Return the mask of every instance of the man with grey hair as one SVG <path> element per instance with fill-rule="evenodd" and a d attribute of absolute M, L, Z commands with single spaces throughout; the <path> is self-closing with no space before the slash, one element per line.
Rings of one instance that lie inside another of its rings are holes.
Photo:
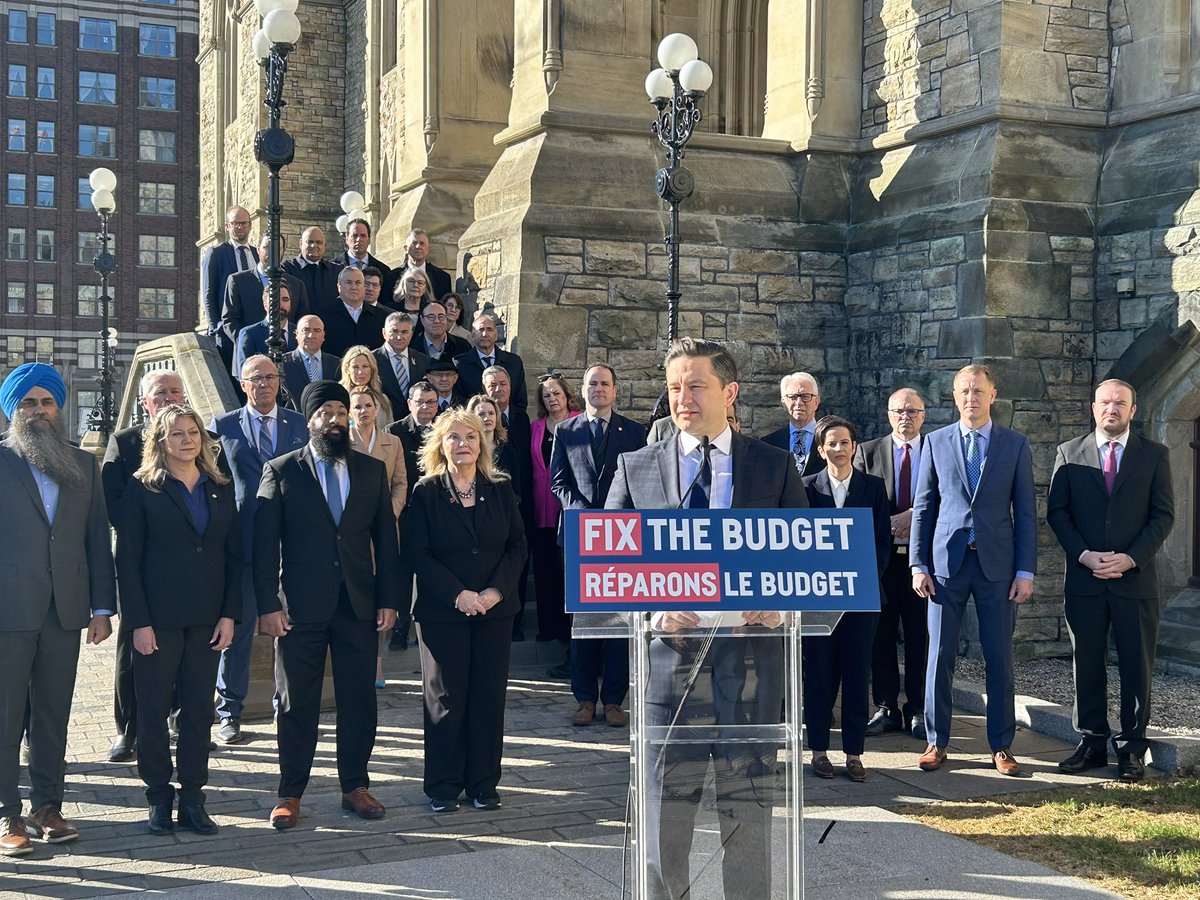
<path fill-rule="evenodd" d="M 815 450 L 814 443 L 816 414 L 820 403 L 820 394 L 818 384 L 814 376 L 806 372 L 795 372 L 783 377 L 780 383 L 781 403 L 789 417 L 789 424 L 761 438 L 767 443 L 790 452 L 802 477 L 812 475 L 825 468 L 825 461 Z"/>
<path fill-rule="evenodd" d="M 496 315 L 487 311 L 476 314 L 472 322 L 472 333 L 475 340 L 475 347 L 455 357 L 454 362 L 460 372 L 456 389 L 464 400 L 483 392 L 483 372 L 492 366 L 497 364 L 506 370 L 512 384 L 511 404 L 522 410 L 527 409 L 528 399 L 523 361 L 518 355 L 496 347 L 498 335 Z"/>
<path fill-rule="evenodd" d="M 418 272 L 425 276 L 434 299 L 439 300 L 452 291 L 452 280 L 449 273 L 428 261 L 430 244 L 427 232 L 415 227 L 409 234 L 405 243 L 406 257 L 403 265 L 396 272 L 398 278 L 408 272 Z"/>
<path fill-rule="evenodd" d="M 109 522 L 119 531 L 123 496 L 134 472 L 141 466 L 144 429 L 150 425 L 157 413 L 168 406 L 186 404 L 186 397 L 181 377 L 172 369 L 157 369 L 144 372 L 139 385 L 139 403 L 145 414 L 144 422 L 110 434 L 101 472 Z M 109 762 L 125 762 L 136 756 L 136 700 L 133 678 L 133 647 L 131 630 L 126 627 L 124 617 L 119 617 L 116 642 L 114 686 L 114 716 L 117 734 L 108 754 Z"/>
<path fill-rule="evenodd" d="M 382 345 L 386 311 L 378 306 L 365 305 L 365 277 L 360 269 L 348 266 L 338 273 L 337 285 L 338 295 L 332 302 L 313 310 L 324 322 L 325 332 L 324 352 L 341 358 L 350 347 L 361 345 L 374 349 Z"/>
<path fill-rule="evenodd" d="M 391 312 L 386 317 L 383 331 L 384 345 L 373 351 L 378 365 L 380 379 L 384 394 L 390 402 L 394 416 L 398 420 L 404 417 L 411 386 L 423 380 L 427 369 L 431 362 L 428 356 L 410 346 L 414 331 L 412 321 L 405 312 Z M 409 487 L 415 487 L 415 480 Z"/>
<path fill-rule="evenodd" d="M 0 446 L 0 495 L 5 498 L 6 539 L 0 542 L 0 571 L 15 573 L 4 581 L 4 614 L 0 619 L 0 656 L 4 661 L 6 678 L 0 679 L 0 854 L 17 857 L 33 851 L 30 835 L 52 844 L 77 839 L 78 831 L 62 817 L 67 735 L 80 646 L 80 631 L 86 629 L 87 643 L 98 644 L 109 637 L 116 600 L 114 567 L 100 473 L 93 457 L 68 443 L 61 410 L 67 394 L 64 380 L 54 368 L 42 363 L 26 363 L 11 371 L 0 387 L 0 407 L 11 425 Z M 30 740 L 29 774 L 31 815 L 23 818 L 19 770 L 19 753 L 27 709 Z"/>

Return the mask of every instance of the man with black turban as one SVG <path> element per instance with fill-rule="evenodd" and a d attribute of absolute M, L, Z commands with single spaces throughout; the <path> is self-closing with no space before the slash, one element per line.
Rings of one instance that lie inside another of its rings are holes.
<path fill-rule="evenodd" d="M 367 769 L 375 738 L 377 711 L 374 685 L 377 633 L 389 631 L 395 622 L 399 561 L 396 525 L 384 463 L 349 448 L 347 389 L 332 380 L 310 382 L 299 400 L 311 437 L 304 447 L 271 460 L 263 468 L 255 517 L 253 567 L 260 631 L 276 638 L 276 677 L 280 698 L 277 729 L 281 779 L 270 823 L 279 830 L 295 826 L 315 753 L 326 655 L 331 657 L 337 712 L 337 760 L 343 807 L 368 820 L 383 817 L 386 809 L 370 795 Z"/>
<path fill-rule="evenodd" d="M 33 852 L 30 835 L 52 844 L 74 840 L 79 832 L 62 817 L 67 731 L 80 647 L 79 631 L 86 628 L 88 643 L 99 644 L 111 634 L 110 617 L 115 609 L 115 577 L 102 484 L 96 460 L 67 442 L 62 413 L 67 387 L 53 366 L 29 362 L 13 370 L 0 387 L 0 405 L 11 426 L 0 443 L 0 497 L 4 498 L 5 539 L 0 542 L 0 572 L 4 572 L 4 615 L 0 617 L 0 654 L 6 675 L 0 682 L 0 855 L 17 856 Z M 23 818 L 19 782 L 19 751 L 27 703 L 29 708 L 31 815 Z"/>

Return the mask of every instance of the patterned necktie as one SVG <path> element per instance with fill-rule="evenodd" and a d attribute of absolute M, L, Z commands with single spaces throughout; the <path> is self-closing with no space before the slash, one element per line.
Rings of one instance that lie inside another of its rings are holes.
<path fill-rule="evenodd" d="M 335 525 L 340 525 L 343 509 L 343 502 L 340 481 L 335 463 L 327 460 L 322 462 L 326 473 L 326 500 Z"/>
<path fill-rule="evenodd" d="M 1105 460 L 1103 471 L 1106 490 L 1110 496 L 1113 492 L 1118 469 L 1117 466 L 1117 451 L 1119 444 L 1115 440 L 1108 442 L 1108 454 Z"/>
<path fill-rule="evenodd" d="M 304 365 L 310 382 L 314 382 L 320 380 L 320 370 L 318 361 L 314 356 L 304 355 Z"/>
<path fill-rule="evenodd" d="M 712 485 L 712 472 L 710 450 L 707 447 L 702 455 L 699 473 L 688 499 L 687 507 L 693 509 L 710 507 L 710 500 Z"/>
<path fill-rule="evenodd" d="M 264 415 L 259 417 L 260 427 L 258 438 L 258 447 L 260 455 L 264 460 L 269 460 L 273 458 L 274 443 L 270 435 L 270 418 Z"/>
<path fill-rule="evenodd" d="M 601 457 L 601 449 L 603 442 L 605 429 L 603 420 L 597 418 L 592 420 L 590 424 L 591 430 L 592 453 L 594 461 L 599 462 Z"/>
<path fill-rule="evenodd" d="M 966 467 L 969 490 L 973 499 L 981 476 L 982 463 L 979 432 L 971 429 L 968 433 L 966 456 Z M 968 542 L 973 544 L 976 539 L 973 523 L 969 530 Z"/>
<path fill-rule="evenodd" d="M 491 355 L 483 357 L 481 361 L 485 370 L 493 365 L 493 358 Z"/>
<path fill-rule="evenodd" d="M 246 246 L 239 246 L 236 248 L 238 260 L 239 271 L 245 271 L 250 269 L 251 267 L 248 261 L 248 252 Z"/>
<path fill-rule="evenodd" d="M 798 472 L 803 474 L 807 456 L 807 450 L 808 432 L 801 430 L 796 433 L 793 440 L 792 451 Z"/>
<path fill-rule="evenodd" d="M 906 443 L 902 446 L 899 476 L 899 483 L 897 493 L 897 512 L 903 512 L 908 510 L 912 507 L 911 496 L 911 464 L 910 445 Z"/>

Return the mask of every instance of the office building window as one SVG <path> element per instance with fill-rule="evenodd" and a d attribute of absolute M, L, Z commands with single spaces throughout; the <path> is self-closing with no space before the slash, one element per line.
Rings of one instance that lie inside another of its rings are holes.
<path fill-rule="evenodd" d="M 47 208 L 55 207 L 55 200 L 54 196 L 55 188 L 55 177 L 51 175 L 38 175 L 36 178 L 36 206 Z"/>
<path fill-rule="evenodd" d="M 78 232 L 77 237 L 77 263 L 92 265 L 95 256 L 100 252 L 100 240 L 97 232 L 91 231 L 89 232 Z M 110 232 L 108 247 L 110 253 L 116 255 L 116 242 L 115 235 Z"/>
<path fill-rule="evenodd" d="M 79 285 L 77 289 L 77 315 L 83 317 L 100 317 L 102 312 L 100 299 L 101 294 L 99 285 Z M 110 301 L 113 296 L 110 292 Z"/>
<path fill-rule="evenodd" d="M 54 308 L 55 285 L 51 283 L 37 283 L 35 290 L 35 315 L 54 315 Z"/>
<path fill-rule="evenodd" d="M 165 288 L 141 287 L 138 294 L 138 317 L 146 319 L 152 319 L 167 320 L 175 318 L 175 293 L 174 289 Z"/>
<path fill-rule="evenodd" d="M 37 124 L 37 142 L 36 149 L 38 153 L 55 153 L 55 142 L 56 124 L 52 121 L 39 121 Z"/>
<path fill-rule="evenodd" d="M 78 209 L 83 210 L 94 211 L 91 201 L 92 190 L 90 184 L 89 178 L 83 177 L 78 179 L 78 184 L 77 188 L 78 194 Z"/>
<path fill-rule="evenodd" d="M 9 42 L 18 43 L 28 43 L 28 13 L 23 11 L 11 10 L 8 13 L 8 38 Z"/>
<path fill-rule="evenodd" d="M 166 163 L 176 163 L 176 134 L 172 131 L 148 130 L 139 130 L 139 160 Z"/>
<path fill-rule="evenodd" d="M 79 155 L 87 157 L 110 158 L 116 158 L 116 128 L 111 126 L 79 125 Z"/>
<path fill-rule="evenodd" d="M 139 235 L 139 249 L 138 262 L 139 266 L 162 267 L 173 267 L 175 263 L 175 238 L 171 236 L 157 235 Z"/>
<path fill-rule="evenodd" d="M 175 185 L 168 183 L 140 182 L 139 189 L 138 212 L 143 214 L 164 215 L 175 215 Z"/>
<path fill-rule="evenodd" d="M 54 238 L 55 232 L 51 229 L 38 229 L 36 232 L 36 261 L 43 262 L 53 262 L 55 257 L 55 243 Z"/>
<path fill-rule="evenodd" d="M 115 52 L 117 48 L 117 20 L 81 17 L 79 21 L 79 49 Z"/>
<path fill-rule="evenodd" d="M 14 206 L 23 206 L 27 205 L 27 176 L 19 173 L 9 173 L 7 176 L 7 204 Z"/>
<path fill-rule="evenodd" d="M 23 98 L 28 96 L 27 87 L 27 70 L 25 65 L 10 64 L 8 68 L 8 83 L 7 94 L 11 97 Z"/>
<path fill-rule="evenodd" d="M 143 23 L 139 27 L 139 51 L 141 55 L 176 58 L 176 28 L 172 26 Z"/>
<path fill-rule="evenodd" d="M 56 35 L 56 16 L 52 13 L 39 13 L 37 17 L 37 23 L 36 44 L 44 46 L 55 46 L 57 42 Z"/>
<path fill-rule="evenodd" d="M 54 100 L 56 97 L 56 70 L 51 67 L 38 67 L 37 72 L 37 98 L 45 100 Z"/>
<path fill-rule="evenodd" d="M 26 137 L 27 124 L 25 120 L 19 119 L 8 119 L 8 134 L 7 149 L 11 151 L 19 151 L 23 152 L 27 150 Z"/>
<path fill-rule="evenodd" d="M 6 291 L 6 310 L 8 314 L 23 315 L 26 311 L 26 285 L 20 282 L 8 281 Z M 9 337 L 9 350 L 12 350 L 12 337 Z M 21 349 L 23 353 L 23 343 Z"/>
<path fill-rule="evenodd" d="M 6 344 L 8 368 L 14 368 L 26 362 L 25 355 L 25 338 L 20 336 L 8 336 Z"/>
<path fill-rule="evenodd" d="M 35 339 L 36 357 L 37 361 L 49 363 L 53 361 L 54 349 L 53 338 L 47 337 L 38 337 Z"/>
<path fill-rule="evenodd" d="M 116 105 L 116 77 L 115 73 L 88 71 L 79 71 L 78 76 L 78 96 L 79 102 L 112 105 Z"/>
<path fill-rule="evenodd" d="M 96 406 L 99 394 L 96 390 L 82 390 L 76 392 L 76 433 L 81 438 L 89 432 L 88 425 L 91 411 Z M 83 368 L 82 357 L 79 366 Z M 96 341 L 99 339 L 90 339 Z M 81 348 L 80 355 L 83 352 Z"/>
<path fill-rule="evenodd" d="M 78 353 L 77 364 L 80 369 L 98 370 L 101 366 L 101 343 L 99 338 L 80 338 L 77 343 Z M 80 409 L 87 409 L 94 405 L 94 401 L 86 406 L 81 403 Z"/>
<path fill-rule="evenodd" d="M 139 107 L 172 110 L 176 110 L 176 79 L 144 76 L 139 79 Z"/>
<path fill-rule="evenodd" d="M 9 227 L 7 230 L 6 253 L 6 259 L 18 261 L 27 259 L 27 237 L 25 228 L 19 228 Z"/>

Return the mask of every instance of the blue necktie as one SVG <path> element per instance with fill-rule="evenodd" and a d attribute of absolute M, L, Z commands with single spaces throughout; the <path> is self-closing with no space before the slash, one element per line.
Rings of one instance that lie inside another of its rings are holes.
<path fill-rule="evenodd" d="M 712 484 L 712 476 L 711 459 L 709 453 L 705 452 L 702 456 L 699 473 L 690 493 L 687 506 L 693 509 L 710 507 L 710 499 Z"/>
<path fill-rule="evenodd" d="M 792 450 L 798 472 L 803 473 L 808 453 L 807 448 L 808 432 L 801 430 L 796 433 L 793 442 Z"/>
<path fill-rule="evenodd" d="M 336 525 L 340 525 L 343 509 L 343 501 L 339 476 L 335 464 L 331 461 L 323 461 L 322 464 L 325 468 L 326 478 L 326 497 L 329 508 Z"/>
<path fill-rule="evenodd" d="M 967 435 L 966 466 L 969 490 L 973 499 L 981 476 L 982 461 L 979 432 L 975 430 L 970 430 Z M 968 540 L 970 544 L 975 542 L 975 531 L 973 525 L 969 530 Z"/>
<path fill-rule="evenodd" d="M 320 380 L 320 371 L 317 359 L 314 356 L 304 355 L 304 364 L 310 382 L 314 382 Z"/>
<path fill-rule="evenodd" d="M 260 425 L 260 429 L 258 437 L 258 447 L 260 455 L 264 460 L 269 460 L 273 458 L 274 443 L 271 438 L 269 431 L 269 417 L 264 415 L 259 417 Z"/>
<path fill-rule="evenodd" d="M 592 441 L 592 452 L 594 460 L 598 463 L 600 459 L 604 435 L 604 421 L 600 419 L 593 419 L 591 423 Z"/>

